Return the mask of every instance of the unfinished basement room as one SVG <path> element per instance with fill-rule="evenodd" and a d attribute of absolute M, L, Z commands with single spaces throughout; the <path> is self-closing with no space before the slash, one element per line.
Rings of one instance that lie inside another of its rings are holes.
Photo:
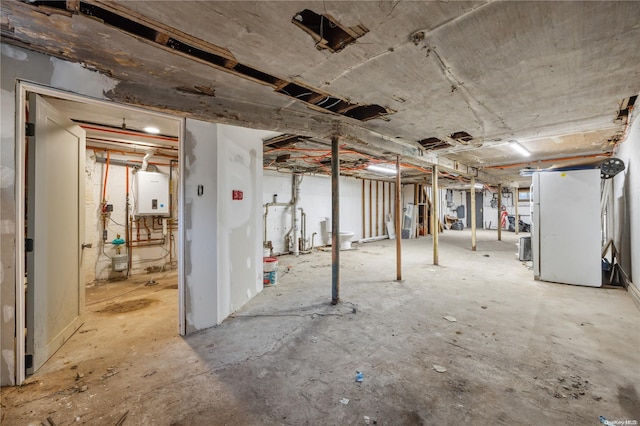
<path fill-rule="evenodd" d="M 633 1 L 203 1 L 3 0 L 0 4 L 1 91 L 0 210 L 0 424 L 37 426 L 86 425 L 638 425 L 640 414 L 640 123 L 635 107 L 640 88 L 640 3 Z"/>

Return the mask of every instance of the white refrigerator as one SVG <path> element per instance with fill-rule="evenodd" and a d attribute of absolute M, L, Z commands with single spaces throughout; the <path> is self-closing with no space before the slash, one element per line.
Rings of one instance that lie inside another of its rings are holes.
<path fill-rule="evenodd" d="M 532 222 L 531 237 L 534 274 L 536 279 L 560 283 L 598 287 L 602 285 L 601 249 L 600 170 L 595 169 L 543 172 L 535 172 L 532 177 Z"/>

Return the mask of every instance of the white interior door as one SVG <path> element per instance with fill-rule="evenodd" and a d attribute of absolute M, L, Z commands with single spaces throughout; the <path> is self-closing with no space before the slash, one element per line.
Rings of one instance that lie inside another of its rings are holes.
<path fill-rule="evenodd" d="M 28 138 L 27 169 L 27 238 L 33 240 L 33 251 L 27 252 L 26 335 L 27 372 L 32 373 L 42 366 L 82 324 L 84 308 L 84 284 L 81 280 L 82 254 L 84 238 L 84 175 L 85 131 L 59 113 L 41 97 L 31 92 L 29 102 L 29 121 L 35 124 L 35 136 Z"/>

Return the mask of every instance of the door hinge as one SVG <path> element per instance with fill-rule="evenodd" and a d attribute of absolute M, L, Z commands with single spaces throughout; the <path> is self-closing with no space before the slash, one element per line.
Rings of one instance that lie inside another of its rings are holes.
<path fill-rule="evenodd" d="M 28 138 L 29 137 L 35 136 L 35 124 L 33 123 L 28 123 L 28 121 L 25 125 L 25 134 Z"/>
<path fill-rule="evenodd" d="M 26 238 L 25 241 L 25 252 L 33 252 L 34 248 L 34 240 L 30 238 Z"/>
<path fill-rule="evenodd" d="M 26 354 L 25 357 L 25 367 L 26 369 L 30 369 L 33 368 L 33 355 L 31 354 Z"/>

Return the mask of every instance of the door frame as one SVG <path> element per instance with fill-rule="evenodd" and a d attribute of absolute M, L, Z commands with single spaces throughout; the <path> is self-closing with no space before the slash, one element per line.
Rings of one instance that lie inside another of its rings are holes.
<path fill-rule="evenodd" d="M 16 331 L 15 366 L 15 385 L 21 385 L 26 378 L 25 363 L 25 334 L 26 316 L 25 277 L 25 241 L 24 237 L 26 188 L 25 189 L 26 171 L 26 118 L 25 109 L 27 102 L 27 93 L 33 93 L 86 104 L 115 106 L 119 108 L 175 120 L 179 123 L 179 141 L 178 145 L 179 173 L 181 180 L 184 175 L 184 163 L 183 159 L 185 134 L 185 118 L 148 110 L 111 101 L 81 95 L 40 84 L 23 80 L 17 80 L 16 85 L 15 114 L 15 243 L 16 266 L 15 271 L 15 311 Z M 178 250 L 178 331 L 181 336 L 186 334 L 184 286 L 183 270 L 184 266 L 184 203 L 183 184 L 178 184 L 178 235 L 179 239 Z"/>

